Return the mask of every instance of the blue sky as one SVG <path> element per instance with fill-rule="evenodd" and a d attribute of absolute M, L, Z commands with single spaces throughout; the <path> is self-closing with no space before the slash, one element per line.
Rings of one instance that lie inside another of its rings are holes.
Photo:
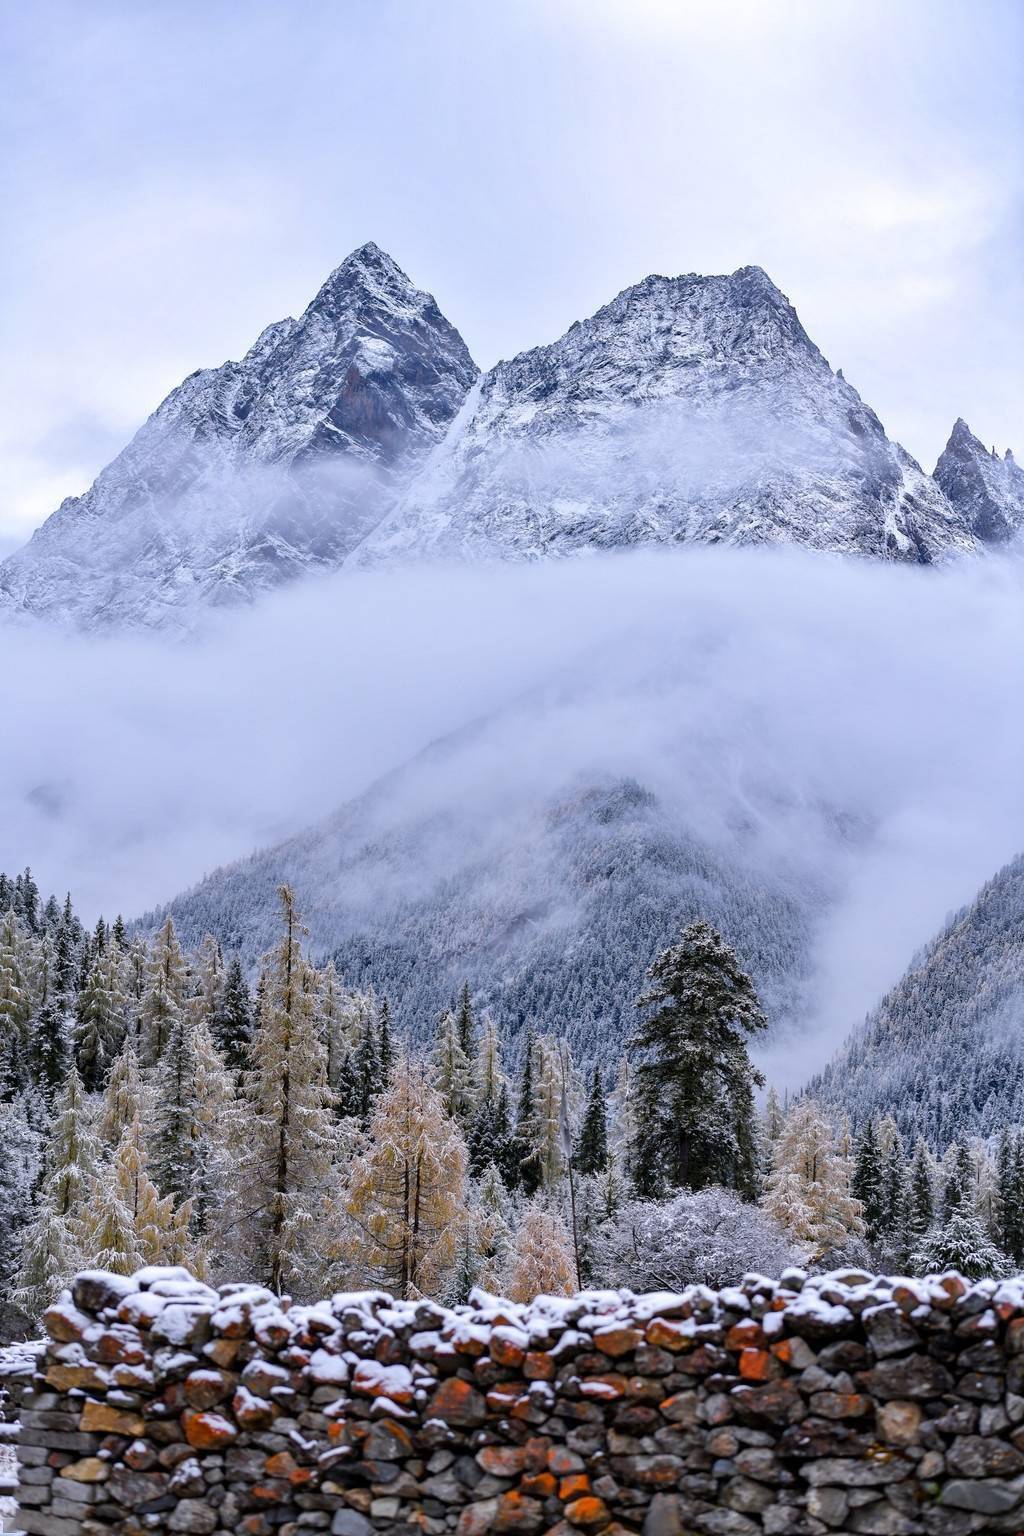
<path fill-rule="evenodd" d="M 1022 202 L 1024 5 L 1002 0 L 518 0 L 345 0 L 286 3 L 0 0 L 0 292 L 0 543 L 20 540 L 67 494 L 80 492 L 182 375 L 242 353 L 267 322 L 301 310 L 328 272 L 358 243 L 375 238 L 439 301 L 482 365 L 550 339 L 648 272 L 726 271 L 758 262 L 791 297 L 811 335 L 928 469 L 960 413 L 987 442 L 1024 449 Z"/>

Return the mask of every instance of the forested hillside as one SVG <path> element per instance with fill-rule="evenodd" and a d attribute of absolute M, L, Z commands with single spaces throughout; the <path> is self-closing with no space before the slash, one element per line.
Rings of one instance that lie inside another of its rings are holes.
<path fill-rule="evenodd" d="M 993 1137 L 1003 1126 L 1024 1121 L 1024 856 L 1018 856 L 982 888 L 974 902 L 956 914 L 932 942 L 917 955 L 905 975 L 845 1045 L 829 1068 L 810 1087 L 810 1091 L 849 1113 L 858 1123 L 877 1112 L 892 1115 L 906 1139 L 924 1137 L 934 1149 L 969 1136 Z"/>
<path fill-rule="evenodd" d="M 475 1285 L 520 1299 L 592 1285 L 664 1290 L 695 1281 L 726 1285 L 750 1269 L 774 1273 L 795 1260 L 818 1267 L 877 1260 L 903 1273 L 958 1266 L 967 1273 L 999 1273 L 1024 1259 L 1024 1138 L 1007 1125 L 996 1148 L 961 1141 L 936 1158 L 922 1140 L 909 1149 L 891 1115 L 865 1120 L 853 1142 L 846 1120 L 803 1096 L 784 1113 L 773 1091 L 759 1114 L 755 1098 L 764 1081 L 749 1052 L 769 1027 L 760 995 L 735 952 L 705 919 L 688 922 L 652 960 L 633 1005 L 626 1049 L 582 1070 L 565 1038 L 541 1023 L 510 1049 L 504 1024 L 463 983 L 437 1016 L 397 1028 L 386 995 L 355 987 L 332 963 L 312 964 L 292 890 L 278 890 L 277 931 L 249 983 L 242 963 L 210 936 L 186 951 L 169 916 L 152 938 L 101 920 L 87 933 L 69 900 L 43 902 L 30 872 L 0 882 L 0 1201 L 0 1327 L 25 1332 L 76 1269 L 99 1266 L 126 1274 L 147 1263 L 186 1263 L 211 1280 L 254 1279 L 300 1296 L 379 1285 L 397 1295 L 464 1300 Z"/>
<path fill-rule="evenodd" d="M 307 834 L 222 870 L 143 921 L 151 931 L 170 913 L 188 944 L 210 931 L 251 965 L 270 941 L 276 924 L 276 890 L 283 880 L 293 885 L 309 923 L 313 953 L 334 963 L 353 985 L 386 991 L 399 1026 L 421 1041 L 464 977 L 501 1019 L 509 1042 L 518 1042 L 529 1023 L 565 1037 L 581 1060 L 597 1059 L 620 1050 L 631 1025 L 631 1007 L 648 964 L 688 917 L 704 916 L 722 931 L 756 979 L 773 1024 L 799 1017 L 815 921 L 830 894 L 799 871 L 778 864 L 774 872 L 700 843 L 678 812 L 632 780 L 574 788 L 556 799 L 512 813 L 487 813 L 456 798 L 442 809 L 424 810 L 413 792 L 406 800 L 391 782 Z"/>

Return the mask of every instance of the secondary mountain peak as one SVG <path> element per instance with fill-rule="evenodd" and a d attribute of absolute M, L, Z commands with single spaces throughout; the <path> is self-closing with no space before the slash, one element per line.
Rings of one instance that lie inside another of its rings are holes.
<path fill-rule="evenodd" d="M 1005 542 L 1017 536 L 1024 528 L 1024 471 L 1017 464 L 1011 451 L 1007 450 L 1004 459 L 987 449 L 962 418 L 958 418 L 936 466 L 934 477 L 948 499 L 960 514 L 966 527 L 980 539 L 995 543 Z"/>
<path fill-rule="evenodd" d="M 530 558 L 644 543 L 795 543 L 822 550 L 925 562 L 977 547 L 936 485 L 904 451 L 889 441 L 877 417 L 813 344 L 789 300 L 760 267 L 749 266 L 727 275 L 647 276 L 554 342 L 499 363 L 486 374 L 422 476 L 352 558 L 358 563 L 421 557 L 425 554 Z"/>

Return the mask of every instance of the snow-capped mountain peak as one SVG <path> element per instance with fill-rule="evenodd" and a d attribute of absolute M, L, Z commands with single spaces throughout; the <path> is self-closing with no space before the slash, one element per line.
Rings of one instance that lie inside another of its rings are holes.
<path fill-rule="evenodd" d="M 1013 538 L 1024 529 L 1024 471 L 1016 463 L 1012 451 L 1008 449 L 1002 459 L 994 450 L 989 451 L 970 429 L 964 418 L 957 418 L 945 448 L 936 465 L 935 478 L 949 500 L 958 510 L 966 526 L 979 538 L 988 542 L 1003 542 Z"/>
<path fill-rule="evenodd" d="M 248 598 L 310 568 L 336 565 L 375 524 L 426 452 L 442 437 L 478 372 L 463 342 L 430 295 L 416 288 L 394 260 L 374 244 L 361 246 L 333 272 L 298 319 L 288 318 L 266 327 L 242 360 L 195 372 L 173 391 L 84 496 L 67 499 L 24 548 L 0 566 L 0 601 L 33 613 L 87 624 L 118 623 L 188 627 L 197 607 Z"/>
<path fill-rule="evenodd" d="M 889 441 L 877 417 L 812 343 L 790 302 L 760 267 L 749 266 L 727 275 L 648 276 L 555 341 L 499 363 L 483 377 L 478 390 L 397 507 L 350 558 L 357 563 L 438 555 L 534 557 L 653 542 L 793 542 L 824 550 L 927 562 L 976 547 L 938 487 L 902 449 Z"/>

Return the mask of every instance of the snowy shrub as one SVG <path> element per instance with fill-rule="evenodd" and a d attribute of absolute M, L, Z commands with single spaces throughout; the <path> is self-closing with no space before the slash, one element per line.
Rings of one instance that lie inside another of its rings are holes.
<path fill-rule="evenodd" d="M 795 1252 L 779 1226 L 755 1205 L 745 1203 L 733 1192 L 720 1188 L 709 1188 L 696 1193 L 682 1193 L 667 1201 L 634 1201 L 624 1206 L 613 1222 L 607 1223 L 598 1236 L 594 1268 L 605 1285 L 625 1285 L 639 1292 L 662 1289 L 676 1290 L 694 1282 L 719 1287 L 737 1282 L 747 1270 L 776 1276 L 795 1259 Z"/>

